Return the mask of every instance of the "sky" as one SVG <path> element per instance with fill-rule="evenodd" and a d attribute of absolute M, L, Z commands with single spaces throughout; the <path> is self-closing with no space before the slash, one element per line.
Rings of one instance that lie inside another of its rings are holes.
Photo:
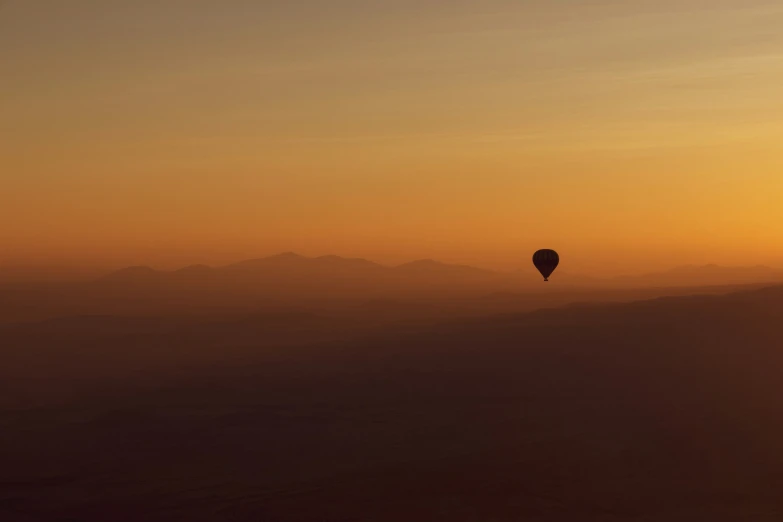
<path fill-rule="evenodd" d="M 783 30 L 783 4 L 778 0 L 450 0 L 302 0 L 295 2 L 252 0 L 6 0 L 0 4 L 0 263 L 146 264 L 167 269 L 194 263 L 218 264 L 285 251 L 364 257 L 391 264 L 424 257 L 507 270 L 529 265 L 534 249 L 555 248 L 570 272 L 632 273 L 685 264 L 783 265 Z"/>

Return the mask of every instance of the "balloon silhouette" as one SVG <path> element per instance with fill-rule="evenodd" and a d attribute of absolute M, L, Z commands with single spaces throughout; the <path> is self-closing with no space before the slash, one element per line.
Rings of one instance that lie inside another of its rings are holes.
<path fill-rule="evenodd" d="M 549 249 L 542 249 L 534 253 L 533 258 L 533 262 L 535 266 L 544 277 L 544 281 L 548 281 L 548 278 L 559 264 L 559 256 L 556 251 Z"/>

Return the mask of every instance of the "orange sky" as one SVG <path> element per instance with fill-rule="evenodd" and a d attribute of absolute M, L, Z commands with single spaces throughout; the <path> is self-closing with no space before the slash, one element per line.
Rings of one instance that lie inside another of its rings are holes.
<path fill-rule="evenodd" d="M 176 266 L 195 262 L 220 263 L 285 251 L 360 256 L 390 263 L 425 257 L 505 269 L 528 263 L 533 249 L 556 248 L 571 272 L 633 272 L 688 263 L 783 264 L 783 4 L 779 0 L 537 1 L 504 0 L 332 1 L 168 0 L 116 2 L 101 0 L 8 0 L 0 8 L 0 263 L 57 261 Z"/>

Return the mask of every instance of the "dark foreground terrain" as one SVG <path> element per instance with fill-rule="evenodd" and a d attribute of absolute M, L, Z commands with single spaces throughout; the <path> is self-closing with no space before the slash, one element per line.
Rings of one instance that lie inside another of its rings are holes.
<path fill-rule="evenodd" d="M 775 287 L 717 296 L 678 297 L 470 318 L 399 323 L 368 320 L 367 308 L 352 321 L 301 311 L 205 316 L 86 316 L 0 326 L 0 521 L 180 521 L 237 520 L 286 522 L 431 521 L 781 521 L 783 512 L 783 288 Z"/>

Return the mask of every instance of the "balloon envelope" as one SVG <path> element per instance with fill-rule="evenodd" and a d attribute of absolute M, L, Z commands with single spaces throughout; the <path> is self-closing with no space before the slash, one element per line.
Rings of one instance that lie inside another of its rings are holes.
<path fill-rule="evenodd" d="M 549 249 L 542 249 L 534 253 L 533 258 L 533 262 L 535 266 L 544 277 L 544 281 L 548 281 L 548 278 L 559 264 L 559 256 L 556 251 Z"/>

